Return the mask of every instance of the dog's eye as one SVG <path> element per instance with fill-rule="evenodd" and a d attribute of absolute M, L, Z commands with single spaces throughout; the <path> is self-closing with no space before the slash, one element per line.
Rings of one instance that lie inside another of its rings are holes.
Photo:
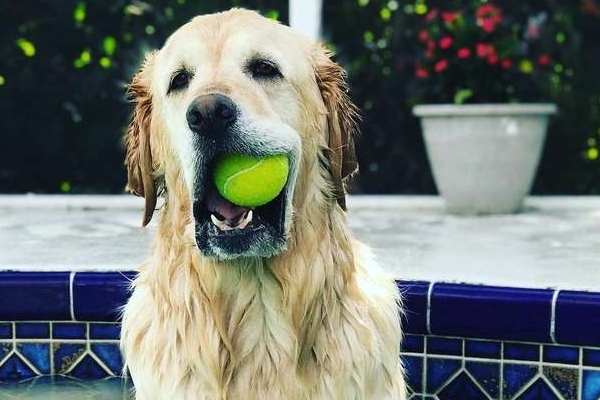
<path fill-rule="evenodd" d="M 264 60 L 255 60 L 250 63 L 249 67 L 249 71 L 254 79 L 272 79 L 281 78 L 282 74 L 276 64 L 270 61 Z"/>
<path fill-rule="evenodd" d="M 172 78 L 169 86 L 168 93 L 178 90 L 186 88 L 188 86 L 190 79 L 190 73 L 185 70 L 179 70 Z"/>

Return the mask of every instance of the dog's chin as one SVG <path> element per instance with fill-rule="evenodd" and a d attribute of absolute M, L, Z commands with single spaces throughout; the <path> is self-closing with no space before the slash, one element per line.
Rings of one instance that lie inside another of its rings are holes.
<path fill-rule="evenodd" d="M 272 257 L 284 251 L 286 246 L 287 193 L 287 187 L 273 200 L 265 205 L 253 208 L 238 207 L 221 197 L 211 182 L 201 189 L 202 195 L 195 198 L 193 206 L 193 211 L 195 222 L 195 237 L 197 246 L 204 257 L 220 260 L 231 260 L 242 257 L 254 257 L 267 258 Z"/>

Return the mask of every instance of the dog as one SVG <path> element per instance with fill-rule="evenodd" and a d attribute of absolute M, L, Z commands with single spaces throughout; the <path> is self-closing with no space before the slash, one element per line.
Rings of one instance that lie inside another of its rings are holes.
<path fill-rule="evenodd" d="M 358 168 L 353 148 L 359 113 L 348 97 L 344 71 L 321 44 L 314 43 L 288 27 L 248 10 L 233 9 L 225 12 L 197 17 L 175 31 L 160 50 L 149 53 L 128 87 L 135 107 L 125 135 L 128 189 L 145 199 L 143 226 L 151 220 L 160 196 L 164 197 L 150 257 L 139 266 L 139 273 L 132 285 L 132 294 L 123 311 L 121 345 L 125 363 L 135 385 L 137 400 L 261 399 L 406 399 L 406 392 L 399 352 L 401 336 L 399 294 L 393 280 L 378 267 L 368 249 L 353 237 L 346 223 L 345 181 Z M 289 176 L 281 193 L 268 204 L 250 209 L 234 205 L 219 195 L 211 178 L 214 162 L 220 155 L 233 153 L 260 156 L 285 153 L 289 160 Z"/>

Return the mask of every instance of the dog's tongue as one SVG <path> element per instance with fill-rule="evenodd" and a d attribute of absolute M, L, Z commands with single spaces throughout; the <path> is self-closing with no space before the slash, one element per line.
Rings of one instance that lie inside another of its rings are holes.
<path fill-rule="evenodd" d="M 215 188 L 212 188 L 209 192 L 206 197 L 206 206 L 209 212 L 215 214 L 219 215 L 228 221 L 235 221 L 239 220 L 242 215 L 246 214 L 249 210 L 249 208 L 238 206 L 230 202 L 219 194 Z"/>

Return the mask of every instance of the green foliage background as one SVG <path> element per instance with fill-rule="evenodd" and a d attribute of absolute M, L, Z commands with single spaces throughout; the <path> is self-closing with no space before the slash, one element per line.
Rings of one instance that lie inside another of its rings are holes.
<path fill-rule="evenodd" d="M 287 22 L 287 1 L 273 0 L 224 1 L 220 0 L 104 1 L 100 0 L 24 0 L 0 2 L 0 193 L 36 192 L 51 193 L 120 193 L 125 183 L 121 137 L 132 108 L 125 98 L 125 85 L 139 65 L 145 51 L 160 46 L 171 32 L 197 14 L 227 9 L 233 5 L 262 10 L 263 14 Z M 411 16 L 418 8 L 449 5 L 448 1 L 324 0 L 324 38 L 338 55 L 338 59 L 348 70 L 352 97 L 363 111 L 362 134 L 358 145 L 361 173 L 352 188 L 357 193 L 435 193 L 435 188 L 429 169 L 418 123 L 409 110 L 417 102 L 418 82 L 414 76 L 413 65 L 417 49 Z M 552 122 L 534 190 L 538 193 L 591 194 L 600 192 L 600 162 L 598 144 L 600 137 L 600 44 L 600 18 L 581 6 L 594 0 L 565 2 L 538 0 L 531 3 L 561 7 L 552 17 L 568 18 L 572 29 L 565 33 L 575 72 L 568 88 L 560 78 L 550 94 L 562 111 Z M 516 6 L 523 1 L 503 0 Z"/>
<path fill-rule="evenodd" d="M 29 192 L 120 193 L 124 189 L 123 148 L 121 138 L 131 110 L 125 95 L 125 86 L 139 66 L 147 50 L 160 47 L 168 35 L 195 15 L 228 9 L 233 5 L 260 10 L 267 16 L 284 20 L 287 16 L 287 2 L 273 0 L 223 1 L 168 0 L 151 2 L 119 0 L 114 1 L 94 0 L 24 0 L 0 2 L 0 193 Z"/>
<path fill-rule="evenodd" d="M 425 13 L 433 7 L 448 10 L 458 10 L 468 4 L 483 4 L 481 0 L 414 0 L 410 1 L 382 0 L 352 0 L 354 1 L 324 2 L 324 19 L 326 39 L 330 41 L 348 70 L 352 96 L 363 111 L 362 137 L 359 148 L 361 172 L 353 190 L 360 192 L 387 193 L 435 193 L 435 187 L 431 176 L 417 119 L 411 115 L 411 107 L 417 103 L 423 83 L 414 76 L 413 64 L 420 48 L 414 23 L 414 13 Z M 525 13 L 532 9 L 549 11 L 549 19 L 571 28 L 564 32 L 562 53 L 569 58 L 574 71 L 567 85 L 564 71 L 555 74 L 545 97 L 557 103 L 560 109 L 559 115 L 552 119 L 544 151 L 533 190 L 536 194 L 600 194 L 600 161 L 598 148 L 600 139 L 600 56 L 600 9 L 594 0 L 569 1 L 537 0 L 524 2 L 520 0 L 504 0 L 496 3 L 504 8 Z"/>

